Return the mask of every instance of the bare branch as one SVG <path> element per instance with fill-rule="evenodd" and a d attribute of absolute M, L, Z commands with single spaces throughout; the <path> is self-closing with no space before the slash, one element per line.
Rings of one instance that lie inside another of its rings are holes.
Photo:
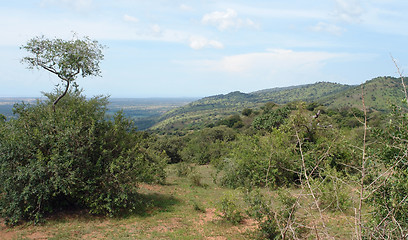
<path fill-rule="evenodd" d="M 401 81 L 403 88 L 405 96 L 405 100 L 408 104 L 408 96 L 406 86 L 404 82 L 404 78 L 395 58 L 390 54 L 391 57 L 393 62 L 394 62 L 394 64 L 397 69 L 398 74 L 401 80 Z"/>
<path fill-rule="evenodd" d="M 307 173 L 307 171 L 304 157 L 302 147 L 302 143 L 299 137 L 298 131 L 296 129 L 296 135 L 299 146 L 299 150 L 301 157 L 302 162 L 303 174 L 305 178 L 305 181 L 312 197 L 315 205 L 318 211 L 320 216 L 320 220 L 323 228 L 323 230 L 327 238 L 331 238 L 327 231 L 327 229 L 325 221 L 323 216 L 322 211 L 319 206 L 318 201 L 315 195 L 310 183 L 309 176 Z"/>
<path fill-rule="evenodd" d="M 364 96 L 364 89 L 362 85 L 361 89 L 362 93 L 361 92 L 364 117 L 364 124 L 363 143 L 362 154 L 361 169 L 360 190 L 360 194 L 358 208 L 356 214 L 357 214 L 356 218 L 357 230 L 357 237 L 358 239 L 362 239 L 362 231 L 363 227 L 362 216 L 362 206 L 363 204 L 365 187 L 364 184 L 366 172 L 366 148 L 367 126 L 367 113 Z"/>

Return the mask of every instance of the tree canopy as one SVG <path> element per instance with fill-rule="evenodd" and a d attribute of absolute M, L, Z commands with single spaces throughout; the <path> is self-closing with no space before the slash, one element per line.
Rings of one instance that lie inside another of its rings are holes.
<path fill-rule="evenodd" d="M 102 51 L 105 47 L 95 40 L 91 40 L 88 36 L 81 39 L 79 39 L 75 34 L 71 40 L 57 39 L 59 38 L 49 39 L 44 36 L 35 37 L 29 40 L 21 49 L 25 49 L 30 55 L 22 59 L 22 63 L 26 63 L 30 69 L 44 69 L 58 76 L 65 85 L 65 89 L 62 93 L 53 103 L 54 109 L 59 100 L 66 95 L 72 82 L 76 80 L 78 76 L 86 77 L 89 76 L 101 76 L 101 72 L 99 64 L 104 58 Z"/>

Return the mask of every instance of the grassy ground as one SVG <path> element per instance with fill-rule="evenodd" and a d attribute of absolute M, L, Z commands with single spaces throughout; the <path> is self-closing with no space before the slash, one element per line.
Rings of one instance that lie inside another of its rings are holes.
<path fill-rule="evenodd" d="M 255 223 L 246 219 L 242 224 L 235 226 L 221 220 L 216 211 L 216 207 L 223 195 L 234 190 L 217 187 L 213 182 L 212 174 L 214 170 L 208 166 L 197 167 L 197 171 L 201 177 L 200 183 L 204 186 L 195 186 L 188 177 L 177 177 L 174 165 L 169 167 L 166 185 L 150 185 L 144 184 L 139 187 L 146 204 L 139 212 L 125 217 L 118 218 L 96 217 L 83 212 L 75 212 L 58 214 L 49 218 L 44 224 L 35 226 L 27 224 L 11 228 L 1 225 L 0 230 L 0 239 L 249 239 L 251 231 L 256 228 Z"/>
<path fill-rule="evenodd" d="M 8 228 L 4 224 L 0 224 L 0 239 L 235 239 L 253 239 L 258 227 L 254 220 L 246 218 L 237 226 L 222 220 L 217 209 L 224 195 L 242 197 L 241 191 L 233 190 L 220 187 L 213 183 L 213 178 L 215 171 L 211 166 L 199 166 L 195 167 L 196 176 L 195 181 L 190 177 L 177 177 L 177 165 L 172 165 L 167 169 L 168 177 L 165 185 L 141 184 L 140 189 L 144 204 L 136 213 L 118 218 L 99 217 L 90 215 L 83 211 L 67 212 L 57 214 L 48 218 L 44 224 L 38 225 L 25 224 L 12 228 Z M 352 213 L 327 212 L 324 215 L 330 235 L 336 239 L 353 239 L 353 220 Z M 301 210 L 299 214 L 299 219 L 305 218 L 310 228 L 318 218 L 317 212 L 305 212 Z M 313 231 L 307 231 L 302 238 L 307 239 L 317 239 Z M 277 195 L 273 192 L 262 190 L 274 199 Z M 291 189 L 291 193 L 297 195 L 300 189 Z M 308 201 L 300 203 L 308 206 Z"/>

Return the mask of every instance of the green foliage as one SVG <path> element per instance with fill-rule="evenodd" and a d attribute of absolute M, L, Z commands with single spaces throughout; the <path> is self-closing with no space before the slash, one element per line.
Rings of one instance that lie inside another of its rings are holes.
<path fill-rule="evenodd" d="M 191 200 L 193 207 L 194 210 L 202 213 L 205 213 L 206 211 L 205 207 L 204 207 L 196 201 L 195 200 Z"/>
<path fill-rule="evenodd" d="M 241 114 L 245 116 L 250 116 L 253 112 L 253 110 L 249 108 L 246 108 L 242 110 Z"/>
<path fill-rule="evenodd" d="M 268 89 L 246 94 L 237 92 L 222 95 L 218 95 L 204 98 L 179 108 L 170 111 L 161 116 L 157 124 L 152 129 L 168 133 L 174 133 L 176 128 L 178 134 L 186 134 L 187 130 L 201 129 L 220 120 L 232 115 L 241 113 L 245 109 L 252 109 L 255 111 L 263 107 L 263 111 L 276 108 L 275 104 L 285 104 L 297 101 L 305 101 L 310 103 L 306 108 L 311 112 L 323 105 L 328 109 L 332 109 L 332 113 L 336 113 L 343 108 L 357 109 L 361 109 L 361 85 L 351 86 L 333 83 L 323 82 L 313 84 L 280 88 Z M 379 77 L 369 81 L 364 84 L 366 104 L 373 113 L 377 111 L 389 111 L 389 103 L 398 104 L 403 97 L 403 93 L 400 90 L 400 79 L 389 77 Z M 359 122 L 352 115 L 345 119 L 339 116 L 337 119 L 339 124 L 346 127 L 354 127 L 359 126 Z"/>
<path fill-rule="evenodd" d="M 349 107 L 345 106 L 347 107 L 342 107 L 338 109 L 328 109 L 327 111 L 327 115 L 331 117 L 338 125 L 339 127 L 344 128 L 355 128 L 361 126 L 361 119 L 364 119 L 364 112 L 356 108 L 353 107 Z"/>
<path fill-rule="evenodd" d="M 154 130 L 161 130 L 161 132 L 170 133 L 186 134 L 190 130 L 202 129 L 203 127 L 229 117 L 229 116 L 241 113 L 245 109 L 254 109 L 254 112 L 261 107 L 266 108 L 274 108 L 276 104 L 284 104 L 295 101 L 317 101 L 324 97 L 329 97 L 353 87 L 334 83 L 322 82 L 318 83 L 293 87 L 268 89 L 247 94 L 238 92 L 234 92 L 227 94 L 207 97 L 170 111 L 161 116 L 156 125 L 150 128 Z"/>
<path fill-rule="evenodd" d="M 224 195 L 224 197 L 222 198 L 218 208 L 219 213 L 220 212 L 219 216 L 220 216 L 225 220 L 235 225 L 240 223 L 243 219 L 243 215 L 240 209 L 240 207 L 237 203 L 238 199 L 234 196 L 230 194 L 228 195 Z"/>
<path fill-rule="evenodd" d="M 158 158 L 153 157 L 153 153 L 148 150 L 145 135 L 137 133 L 132 122 L 119 113 L 111 120 L 107 120 L 105 115 L 107 99 L 103 97 L 97 97 L 87 100 L 77 91 L 68 93 L 68 96 L 61 101 L 61 106 L 55 112 L 51 110 L 52 103 L 59 93 L 47 94 L 48 99 L 33 105 L 23 104 L 16 104 L 14 111 L 17 117 L 0 126 L 0 193 L 1 191 L 0 206 L 1 214 L 8 224 L 15 224 L 22 220 L 33 220 L 37 222 L 46 214 L 67 207 L 79 207 L 89 209 L 90 213 L 113 215 L 125 209 L 132 209 L 137 201 L 137 183 L 144 181 L 163 181 L 165 162 Z"/>
<path fill-rule="evenodd" d="M 271 133 L 264 136 L 260 135 L 256 135 L 250 136 L 240 135 L 238 139 L 230 144 L 230 151 L 226 158 L 217 166 L 223 173 L 221 179 L 221 184 L 230 187 L 235 188 L 243 186 L 264 186 L 273 187 L 285 185 L 293 181 L 295 175 L 289 169 L 293 169 L 297 166 L 293 161 L 293 156 L 290 148 L 288 148 L 288 137 L 282 131 L 274 129 Z"/>
<path fill-rule="evenodd" d="M 377 111 L 390 111 L 389 104 L 399 104 L 401 99 L 405 97 L 401 89 L 401 79 L 387 76 L 383 77 L 378 77 L 368 81 L 361 85 L 355 86 L 333 94 L 331 95 L 325 96 L 319 100 L 319 102 L 333 109 L 338 109 L 343 107 L 362 108 L 361 101 L 361 87 L 364 86 L 365 103 L 368 109 L 374 109 Z M 407 82 L 407 79 L 404 80 Z"/>
<path fill-rule="evenodd" d="M 155 150 L 159 152 L 163 152 L 168 158 L 169 159 L 169 163 L 177 163 L 182 161 L 181 150 L 184 146 L 184 144 L 183 139 L 177 136 L 157 136 L 151 144 L 151 147 L 155 149 Z"/>
<path fill-rule="evenodd" d="M 314 189 L 316 189 L 316 196 L 319 200 L 320 207 L 323 209 L 328 209 L 332 211 L 347 211 L 352 205 L 351 196 L 350 192 L 347 188 L 347 185 L 342 181 L 343 177 L 333 169 L 330 169 L 330 167 L 326 167 L 325 172 L 326 178 L 321 180 L 316 178 L 312 181 Z"/>
<path fill-rule="evenodd" d="M 96 41 L 92 41 L 87 37 L 78 40 L 74 34 L 74 39 L 69 41 L 61 39 L 47 39 L 43 36 L 34 38 L 28 41 L 26 45 L 20 48 L 27 50 L 31 56 L 25 57 L 21 61 L 27 63 L 30 69 L 34 68 L 47 70 L 60 78 L 65 84 L 65 90 L 54 100 L 53 105 L 54 112 L 57 103 L 66 95 L 69 90 L 71 82 L 72 84 L 80 74 L 82 77 L 93 76 L 100 76 L 100 72 L 99 63 L 104 57 L 101 50 L 105 47 L 101 45 Z"/>
<path fill-rule="evenodd" d="M 190 164 L 185 162 L 181 162 L 176 165 L 176 172 L 178 177 L 185 177 L 189 175 L 194 169 L 194 167 Z"/>
<path fill-rule="evenodd" d="M 184 149 L 180 153 L 183 160 L 187 162 L 193 162 L 199 164 L 206 164 L 212 162 L 217 162 L 221 157 L 225 155 L 227 149 L 224 146 L 230 141 L 234 140 L 236 135 L 235 131 L 225 126 L 219 126 L 212 128 L 207 128 L 190 135 L 188 141 L 185 145 Z"/>
<path fill-rule="evenodd" d="M 235 128 L 235 129 L 243 127 L 243 123 L 241 117 L 237 114 L 230 116 L 217 122 L 217 125 L 225 125 L 229 127 L 230 128 Z"/>
<path fill-rule="evenodd" d="M 248 206 L 247 211 L 248 215 L 257 221 L 259 228 L 260 239 L 285 239 L 293 234 L 289 232 L 288 225 L 297 222 L 293 233 L 300 233 L 305 230 L 304 223 L 301 219 L 297 219 L 296 216 L 298 208 L 297 198 L 293 197 L 289 192 L 282 189 L 277 189 L 278 197 L 276 202 L 272 202 L 270 197 L 268 197 L 262 194 L 259 189 L 254 189 L 249 191 L 247 190 L 244 196 L 244 200 Z"/>
<path fill-rule="evenodd" d="M 291 109 L 287 106 L 281 107 L 274 110 L 270 109 L 265 106 L 264 111 L 265 112 L 261 115 L 256 117 L 252 123 L 252 125 L 255 129 L 262 130 L 272 131 L 272 129 L 276 129 L 280 127 L 280 125 L 284 124 L 284 123 L 291 111 Z"/>
<path fill-rule="evenodd" d="M 102 53 L 103 46 L 96 41 L 92 40 L 87 37 L 78 40 L 75 35 L 73 40 L 53 39 L 48 39 L 43 36 L 39 37 L 36 37 L 28 41 L 26 45 L 21 47 L 31 54 L 31 56 L 22 58 L 22 62 L 27 63 L 29 68 L 42 68 L 55 74 L 64 81 L 74 81 L 79 73 L 82 77 L 93 76 L 99 76 L 101 71 L 100 72 L 99 63 L 104 57 Z"/>
<path fill-rule="evenodd" d="M 370 200 L 374 207 L 373 213 L 374 217 L 376 237 L 398 238 L 407 234 L 408 224 L 408 144 L 408 123 L 407 105 L 406 101 L 402 107 L 393 106 L 393 111 L 390 116 L 390 120 L 386 127 L 377 131 L 376 137 L 381 143 L 373 150 L 380 153 L 381 162 L 386 169 L 392 169 L 393 174 L 389 176 L 383 184 L 375 191 Z"/>
<path fill-rule="evenodd" d="M 202 183 L 202 176 L 198 172 L 193 170 L 189 173 L 188 177 L 190 181 L 192 186 L 200 187 L 204 187 L 204 188 L 208 187 L 206 185 Z"/>

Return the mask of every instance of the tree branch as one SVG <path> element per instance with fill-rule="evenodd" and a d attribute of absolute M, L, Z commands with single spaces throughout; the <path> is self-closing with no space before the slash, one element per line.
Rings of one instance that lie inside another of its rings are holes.
<path fill-rule="evenodd" d="M 397 71 L 401 80 L 401 81 L 405 95 L 405 100 L 408 104 L 408 96 L 406 86 L 404 82 L 404 77 L 402 76 L 402 72 L 401 72 L 399 67 L 395 59 L 396 58 L 392 58 L 394 57 L 390 54 L 393 62 L 394 62 L 394 64 L 397 69 Z"/>
<path fill-rule="evenodd" d="M 53 110 L 55 113 L 55 107 L 56 105 L 60 100 L 61 99 L 66 95 L 69 89 L 70 83 L 70 81 L 66 80 L 67 84 L 66 85 L 65 91 L 53 102 Z"/>

